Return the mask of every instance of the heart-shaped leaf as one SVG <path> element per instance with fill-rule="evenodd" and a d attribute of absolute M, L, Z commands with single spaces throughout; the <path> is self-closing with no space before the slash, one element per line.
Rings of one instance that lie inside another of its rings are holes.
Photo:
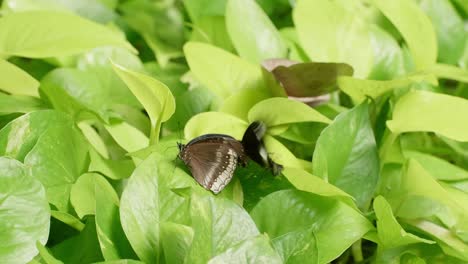
<path fill-rule="evenodd" d="M 27 168 L 22 164 L 16 160 L 0 157 L 0 239 L 2 242 L 0 246 L 0 262 L 5 263 L 28 263 L 39 252 L 36 248 L 36 241 L 41 244 L 46 244 L 49 234 L 50 212 L 46 197 L 44 188 L 41 183 L 29 174 Z"/>
<path fill-rule="evenodd" d="M 0 18 L 0 54 L 12 56 L 20 56 L 32 58 L 40 58 L 72 55 L 89 50 L 98 46 L 116 46 L 128 49 L 135 52 L 136 51 L 125 39 L 122 35 L 113 31 L 106 27 L 69 13 L 53 11 L 29 11 L 10 14 Z"/>
<path fill-rule="evenodd" d="M 455 140 L 462 141 L 468 141 L 468 115 L 464 114 L 468 112 L 468 101 L 454 96 L 434 93 L 426 91 L 411 91 L 400 98 L 394 108 L 392 120 L 387 121 L 387 125 L 392 132 L 397 134 L 407 132 L 425 131 L 430 132 L 434 132 Z"/>
<path fill-rule="evenodd" d="M 127 85 L 132 92 L 144 107 L 150 117 L 152 128 L 150 138 L 150 143 L 156 143 L 159 138 L 159 134 L 161 123 L 168 120 L 173 114 L 175 110 L 175 100 L 171 92 L 167 86 L 159 81 L 147 75 L 132 71 L 114 63 L 113 65 L 114 69 L 119 76 Z"/>

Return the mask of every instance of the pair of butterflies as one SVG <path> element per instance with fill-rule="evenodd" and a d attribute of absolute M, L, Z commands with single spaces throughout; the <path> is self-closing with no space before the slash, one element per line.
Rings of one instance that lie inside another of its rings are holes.
<path fill-rule="evenodd" d="M 281 172 L 282 166 L 272 161 L 268 155 L 262 139 L 266 131 L 266 125 L 262 122 L 256 121 L 249 126 L 243 136 L 242 141 L 239 141 L 230 136 L 222 134 L 206 134 L 193 139 L 185 145 L 179 143 L 179 158 L 187 165 L 196 181 L 206 189 L 211 191 L 216 194 L 220 192 L 232 179 L 234 172 L 238 165 L 245 166 L 249 158 L 250 159 L 262 166 L 271 170 L 274 175 L 278 175 Z"/>

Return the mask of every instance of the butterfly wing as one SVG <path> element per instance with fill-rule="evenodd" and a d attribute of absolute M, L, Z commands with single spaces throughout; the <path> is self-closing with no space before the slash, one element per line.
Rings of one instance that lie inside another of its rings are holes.
<path fill-rule="evenodd" d="M 204 140 L 200 140 L 186 146 L 182 154 L 182 158 L 188 166 L 197 182 L 207 189 L 217 194 L 231 181 L 235 170 L 239 162 L 245 163 L 245 157 L 243 153 L 243 148 L 241 143 L 231 138 L 223 138 L 209 138 Z"/>
<path fill-rule="evenodd" d="M 243 136 L 242 141 L 243 146 L 246 153 L 252 160 L 264 167 L 268 167 L 268 155 L 263 143 L 262 139 L 266 130 L 266 127 L 264 123 L 259 121 L 256 121 L 249 125 Z"/>
<path fill-rule="evenodd" d="M 266 131 L 266 126 L 263 122 L 259 121 L 255 121 L 247 128 L 242 139 L 242 144 L 247 155 L 247 156 L 258 164 L 264 167 L 269 169 L 275 175 L 280 174 L 283 167 L 279 164 L 275 163 L 269 156 L 263 142 L 263 137 Z"/>

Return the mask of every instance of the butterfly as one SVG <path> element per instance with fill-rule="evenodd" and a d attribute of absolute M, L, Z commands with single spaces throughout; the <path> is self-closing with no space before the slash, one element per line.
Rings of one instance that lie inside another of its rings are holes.
<path fill-rule="evenodd" d="M 245 166 L 247 162 L 247 157 L 244 152 L 244 148 L 241 142 L 228 135 L 218 134 L 206 134 L 193 139 L 186 144 L 182 144 L 178 143 L 179 151 L 179 157 L 189 168 L 196 181 L 206 189 L 211 191 L 216 194 L 220 192 L 231 180 L 235 170 L 239 164 Z"/>
<path fill-rule="evenodd" d="M 251 123 L 245 132 L 242 139 L 242 144 L 244 148 L 246 155 L 255 162 L 263 167 L 267 168 L 271 171 L 273 175 L 279 175 L 283 169 L 282 165 L 275 163 L 269 156 L 263 142 L 263 137 L 266 131 L 266 125 L 260 121 L 256 121 Z"/>

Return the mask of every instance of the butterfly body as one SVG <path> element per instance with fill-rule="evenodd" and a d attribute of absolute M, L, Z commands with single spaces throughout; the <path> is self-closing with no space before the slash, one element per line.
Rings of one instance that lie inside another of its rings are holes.
<path fill-rule="evenodd" d="M 247 160 L 242 143 L 227 135 L 219 134 L 207 134 L 193 139 L 185 145 L 178 143 L 179 151 L 179 157 L 189 168 L 196 181 L 205 188 L 216 194 L 220 192 L 231 180 L 238 164 L 245 166 Z"/>

